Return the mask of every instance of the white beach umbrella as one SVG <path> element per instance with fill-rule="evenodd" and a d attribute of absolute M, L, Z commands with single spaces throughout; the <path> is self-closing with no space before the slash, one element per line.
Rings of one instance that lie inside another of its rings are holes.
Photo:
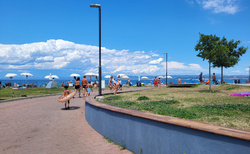
<path fill-rule="evenodd" d="M 144 76 L 142 77 L 140 78 L 142 79 L 148 79 L 148 77 Z"/>
<path fill-rule="evenodd" d="M 77 74 L 71 74 L 70 77 L 79 77 L 81 75 Z"/>
<path fill-rule="evenodd" d="M 28 77 L 29 76 L 34 77 L 32 76 L 35 76 L 30 73 L 22 73 L 19 75 L 26 76 L 26 80 Z"/>
<path fill-rule="evenodd" d="M 107 75 L 103 78 L 110 78 L 111 76 L 112 75 Z"/>
<path fill-rule="evenodd" d="M 59 78 L 57 75 L 51 75 L 51 72 L 50 75 L 45 76 L 44 78 L 51 80 L 54 78 L 60 79 Z"/>
<path fill-rule="evenodd" d="M 124 74 L 118 74 L 117 77 L 119 76 L 122 77 L 127 75 Z"/>
<path fill-rule="evenodd" d="M 91 77 L 97 77 L 98 75 L 99 74 L 91 73 L 87 73 L 83 75 L 88 76 L 90 77 L 90 81 L 91 81 Z"/>
<path fill-rule="evenodd" d="M 17 74 L 13 73 L 9 73 L 5 75 L 5 77 L 9 77 L 11 79 L 15 76 L 19 76 Z"/>
<path fill-rule="evenodd" d="M 172 77 L 171 76 L 167 76 L 168 79 L 172 79 Z"/>
<path fill-rule="evenodd" d="M 56 75 L 52 75 L 52 79 L 55 78 L 59 79 L 60 78 Z"/>
<path fill-rule="evenodd" d="M 159 76 L 156 78 L 162 78 L 160 79 L 165 78 L 167 77 Z"/>
<path fill-rule="evenodd" d="M 126 76 L 121 76 L 122 79 L 129 79 L 129 77 L 125 75 Z"/>
<path fill-rule="evenodd" d="M 93 73 L 87 73 L 83 75 L 91 77 L 99 76 L 97 74 Z"/>

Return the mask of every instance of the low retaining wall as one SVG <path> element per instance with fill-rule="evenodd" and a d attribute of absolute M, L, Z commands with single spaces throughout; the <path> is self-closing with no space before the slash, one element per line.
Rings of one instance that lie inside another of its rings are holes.
<path fill-rule="evenodd" d="M 159 115 L 126 109 L 120 108 L 97 102 L 92 98 L 87 98 L 85 105 L 85 117 L 90 126 L 102 135 L 136 153 L 151 154 L 185 154 L 183 153 L 192 154 L 237 154 L 235 153 L 244 154 L 250 153 L 250 132 L 241 130 L 218 126 L 194 121 Z"/>

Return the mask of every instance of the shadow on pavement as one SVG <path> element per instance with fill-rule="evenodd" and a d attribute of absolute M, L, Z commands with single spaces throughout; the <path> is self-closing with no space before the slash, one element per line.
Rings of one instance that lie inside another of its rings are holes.
<path fill-rule="evenodd" d="M 75 106 L 70 106 L 70 109 L 66 108 L 66 109 L 64 107 L 60 109 L 62 110 L 76 110 L 80 108 L 81 107 Z"/>

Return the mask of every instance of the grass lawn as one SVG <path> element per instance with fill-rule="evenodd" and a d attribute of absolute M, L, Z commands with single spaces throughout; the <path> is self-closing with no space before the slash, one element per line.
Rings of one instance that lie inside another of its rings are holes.
<path fill-rule="evenodd" d="M 212 92 L 208 91 L 208 86 L 204 85 L 200 85 L 195 87 L 189 88 L 169 88 L 163 87 L 140 91 L 125 93 L 121 93 L 117 95 L 105 95 L 105 103 L 115 106 L 120 107 L 154 113 L 164 115 L 204 122 L 223 126 L 230 127 L 247 130 L 250 130 L 250 97 L 234 97 L 229 95 L 232 93 L 245 92 L 250 91 L 250 87 L 248 86 L 226 85 L 212 86 Z"/>
<path fill-rule="evenodd" d="M 35 88 L 19 89 L 5 88 L 1 88 L 0 93 L 0 100 L 4 100 L 16 98 L 20 98 L 22 95 L 26 95 L 26 97 L 42 95 L 51 94 L 63 94 L 64 90 L 64 88 L 63 87 L 57 88 L 48 89 L 44 87 L 37 87 Z M 69 90 L 73 90 L 74 89 L 73 87 L 69 87 Z M 94 91 L 98 90 L 98 88 L 93 88 L 93 92 Z M 105 88 L 105 89 L 109 89 L 107 85 Z M 82 88 L 81 90 L 81 97 L 82 95 Z"/>
<path fill-rule="evenodd" d="M 3 87 L 0 91 L 0 100 L 4 100 L 8 99 L 17 98 L 21 97 L 21 95 L 26 95 L 27 97 L 40 95 L 53 94 L 62 94 L 64 90 L 64 88 L 58 88 L 48 89 L 44 87 L 35 87 L 37 88 L 20 89 L 4 88 Z M 69 89 L 73 89 L 71 86 Z"/>

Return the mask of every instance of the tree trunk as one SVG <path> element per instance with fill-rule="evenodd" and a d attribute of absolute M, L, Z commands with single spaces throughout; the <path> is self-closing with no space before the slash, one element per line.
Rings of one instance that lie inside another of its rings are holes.
<path fill-rule="evenodd" d="M 221 86 L 223 83 L 223 66 L 221 66 Z"/>
<path fill-rule="evenodd" d="M 209 62 L 209 91 L 211 91 L 211 62 Z"/>

